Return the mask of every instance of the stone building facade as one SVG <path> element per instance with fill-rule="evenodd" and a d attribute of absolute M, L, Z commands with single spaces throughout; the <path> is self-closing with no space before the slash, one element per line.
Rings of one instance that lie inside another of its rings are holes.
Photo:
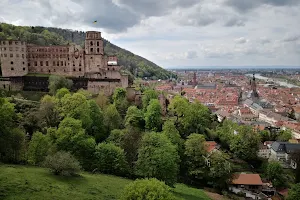
<path fill-rule="evenodd" d="M 110 95 L 116 87 L 128 88 L 128 75 L 124 75 L 120 73 L 121 67 L 118 65 L 116 56 L 108 56 L 104 55 L 104 47 L 101 32 L 89 31 L 86 34 L 85 44 L 84 48 L 78 45 L 50 46 L 39 46 L 20 41 L 0 41 L 0 57 L 2 72 L 2 77 L 7 78 L 14 79 L 14 77 L 21 77 L 25 76 L 29 73 L 34 74 L 51 74 L 65 76 L 69 78 L 81 78 L 87 80 L 87 89 L 93 93 L 97 93 L 101 90 Z M 5 83 L 0 78 L 0 87 L 6 90 L 8 83 L 8 79 L 5 79 Z M 13 80 L 9 83 L 13 85 Z M 15 88 L 11 86 L 10 88 Z"/>

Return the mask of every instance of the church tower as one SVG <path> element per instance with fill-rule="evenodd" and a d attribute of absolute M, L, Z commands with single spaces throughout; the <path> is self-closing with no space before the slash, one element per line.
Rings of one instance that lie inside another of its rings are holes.
<path fill-rule="evenodd" d="M 253 76 L 252 80 L 250 80 L 251 89 L 252 89 L 251 97 L 253 101 L 257 101 L 259 97 L 257 90 L 255 75 L 254 73 Z"/>

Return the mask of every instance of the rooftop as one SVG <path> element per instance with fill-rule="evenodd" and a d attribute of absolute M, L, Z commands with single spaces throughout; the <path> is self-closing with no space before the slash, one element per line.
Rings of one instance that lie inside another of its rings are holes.
<path fill-rule="evenodd" d="M 263 183 L 259 174 L 246 174 L 240 173 L 242 174 L 234 174 L 232 178 L 232 184 L 237 185 L 263 185 Z"/>

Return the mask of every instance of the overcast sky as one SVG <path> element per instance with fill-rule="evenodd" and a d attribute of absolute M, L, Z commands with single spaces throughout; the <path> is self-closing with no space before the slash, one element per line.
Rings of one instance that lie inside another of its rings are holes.
<path fill-rule="evenodd" d="M 144 57 L 163 67 L 180 66 L 268 66 L 273 65 L 300 66 L 300 0 L 0 0 L 0 22 L 11 23 L 15 25 L 34 25 L 67 28 L 78 30 L 99 30 L 106 39 L 119 46 Z M 97 23 L 93 24 L 96 19 Z"/>

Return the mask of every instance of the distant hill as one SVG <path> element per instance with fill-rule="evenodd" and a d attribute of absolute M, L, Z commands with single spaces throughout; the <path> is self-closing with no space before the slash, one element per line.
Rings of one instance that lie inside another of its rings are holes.
<path fill-rule="evenodd" d="M 79 45 L 83 45 L 85 37 L 85 32 L 79 31 L 75 31 L 66 29 L 41 27 L 16 26 L 9 24 L 4 23 L 0 23 L 0 40 L 19 40 L 38 45 L 62 45 L 70 43 L 75 43 Z M 173 75 L 172 73 L 160 67 L 154 63 L 140 56 L 134 54 L 113 44 L 108 41 L 104 39 L 104 50 L 105 54 L 110 55 L 118 55 L 119 64 L 123 66 L 125 71 L 132 76 L 143 78 L 146 77 L 150 79 L 166 79 Z"/>

